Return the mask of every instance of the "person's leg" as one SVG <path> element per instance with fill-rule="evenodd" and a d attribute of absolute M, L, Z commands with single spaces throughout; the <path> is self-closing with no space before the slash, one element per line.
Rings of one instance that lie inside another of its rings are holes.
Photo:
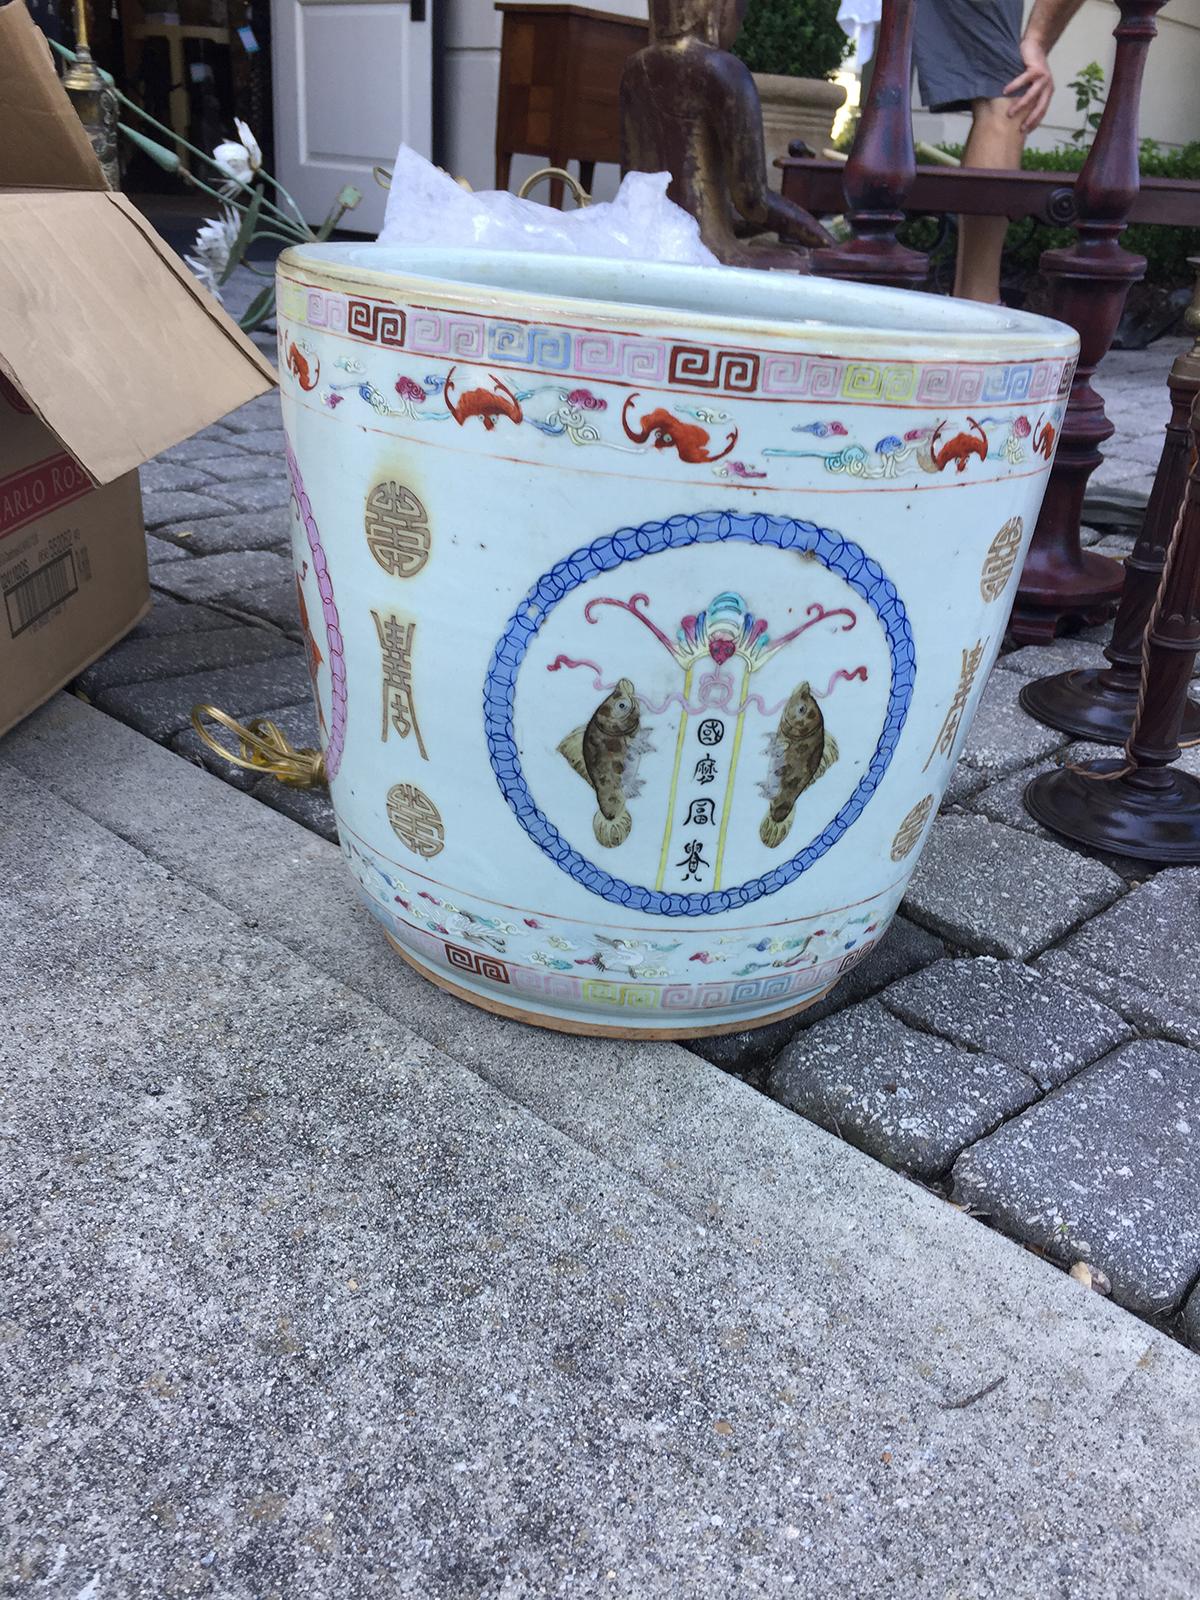
<path fill-rule="evenodd" d="M 959 216 L 959 235 L 954 294 L 958 297 L 992 303 L 999 302 L 1001 257 L 1008 224 L 1006 217 Z M 1016 169 L 1020 167 L 1024 139 L 1019 122 L 1008 116 L 1010 102 L 1002 97 L 974 100 L 971 105 L 973 123 L 963 155 L 963 166 L 990 169 Z"/>

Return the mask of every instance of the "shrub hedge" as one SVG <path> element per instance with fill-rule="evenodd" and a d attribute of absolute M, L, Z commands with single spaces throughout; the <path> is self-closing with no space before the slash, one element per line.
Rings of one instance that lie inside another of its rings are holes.
<path fill-rule="evenodd" d="M 836 72 L 850 51 L 850 41 L 837 22 L 838 0 L 751 0 L 734 51 L 753 72 L 811 78 L 826 78 Z"/>

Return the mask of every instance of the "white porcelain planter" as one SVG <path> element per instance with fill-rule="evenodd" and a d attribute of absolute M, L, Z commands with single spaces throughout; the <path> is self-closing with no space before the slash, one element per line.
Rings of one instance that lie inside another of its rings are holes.
<path fill-rule="evenodd" d="M 818 156 L 831 141 L 834 119 L 847 97 L 844 86 L 825 79 L 808 79 L 775 74 L 753 74 L 761 104 L 768 177 L 772 188 L 780 190 L 782 173 L 774 164 L 777 158 L 787 155 L 790 141 L 803 138 Z"/>
<path fill-rule="evenodd" d="M 929 297 L 782 275 L 472 252 L 329 245 L 288 251 L 278 265 L 278 323 L 299 590 L 342 850 L 367 902 L 404 956 L 430 977 L 482 1005 L 564 1029 L 672 1036 L 746 1026 L 810 1003 L 875 946 L 897 908 L 998 649 L 1051 461 L 1078 345 L 1073 331 L 1043 319 Z"/>

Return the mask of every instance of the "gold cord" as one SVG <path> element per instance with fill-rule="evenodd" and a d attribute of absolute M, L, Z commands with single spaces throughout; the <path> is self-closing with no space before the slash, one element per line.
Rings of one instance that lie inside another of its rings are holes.
<path fill-rule="evenodd" d="M 191 720 L 196 733 L 207 746 L 231 765 L 247 770 L 264 773 L 289 786 L 305 790 L 327 783 L 323 753 L 317 749 L 293 747 L 276 724 L 265 718 L 252 718 L 246 726 L 213 705 L 204 703 L 193 707 Z M 204 725 L 205 718 L 215 721 L 238 739 L 241 754 L 234 754 L 223 746 Z"/>

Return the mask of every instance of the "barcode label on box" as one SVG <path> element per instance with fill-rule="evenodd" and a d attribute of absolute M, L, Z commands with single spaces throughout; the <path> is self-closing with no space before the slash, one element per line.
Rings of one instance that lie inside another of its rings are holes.
<path fill-rule="evenodd" d="M 3 589 L 10 633 L 14 638 L 79 590 L 73 550 L 68 550 L 48 561 L 11 586 Z"/>

